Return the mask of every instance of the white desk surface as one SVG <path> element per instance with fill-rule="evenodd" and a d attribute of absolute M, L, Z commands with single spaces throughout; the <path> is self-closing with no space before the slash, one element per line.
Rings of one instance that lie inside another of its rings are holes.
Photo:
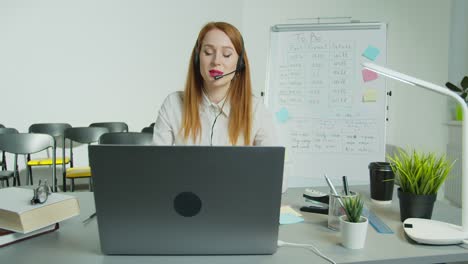
<path fill-rule="evenodd" d="M 94 211 L 94 202 L 92 193 L 86 192 L 76 192 L 72 194 L 79 198 L 82 215 L 62 222 L 59 230 L 55 232 L 30 239 L 0 249 L 0 263 L 26 263 L 41 264 L 110 263 L 114 264 L 125 263 L 230 263 L 236 264 L 249 263 L 329 263 L 307 249 L 286 247 L 279 248 L 275 255 L 231 256 L 105 256 L 100 251 L 96 219 L 85 225 L 81 222 Z M 378 215 L 394 230 L 396 234 L 379 234 L 370 225 L 365 248 L 360 250 L 349 250 L 339 245 L 340 237 L 338 233 L 327 228 L 327 216 L 318 214 L 312 214 L 301 212 L 306 220 L 302 223 L 280 226 L 279 236 L 281 240 L 288 242 L 313 244 L 325 254 L 339 263 L 431 263 L 468 261 L 468 250 L 459 246 L 434 246 L 420 245 L 409 242 L 404 234 L 399 217 L 398 201 L 396 197 L 390 207 L 375 208 L 367 199 L 367 204 Z M 452 206 L 446 201 L 437 201 L 432 218 L 457 224 L 461 223 L 460 209 Z M 303 188 L 294 188 L 288 190 L 283 196 L 283 204 L 287 204 L 297 209 L 304 204 L 302 196 Z M 351 187 L 352 190 L 358 191 L 369 197 L 368 186 Z M 318 188 L 325 192 L 325 188 Z"/>

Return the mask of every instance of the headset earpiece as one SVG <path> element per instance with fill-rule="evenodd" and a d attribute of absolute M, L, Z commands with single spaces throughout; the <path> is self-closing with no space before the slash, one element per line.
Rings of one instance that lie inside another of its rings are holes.
<path fill-rule="evenodd" d="M 244 70 L 245 68 L 245 64 L 243 56 L 244 56 L 244 43 L 242 35 L 241 38 L 241 52 L 240 52 L 236 68 L 236 72 L 240 72 Z"/>

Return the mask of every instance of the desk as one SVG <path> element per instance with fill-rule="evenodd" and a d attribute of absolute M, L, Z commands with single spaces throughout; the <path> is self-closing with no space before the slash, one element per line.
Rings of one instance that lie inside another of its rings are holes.
<path fill-rule="evenodd" d="M 77 196 L 80 202 L 81 210 L 81 215 L 62 222 L 58 231 L 31 239 L 0 249 L 0 263 L 20 263 L 47 264 L 110 263 L 114 264 L 127 263 L 230 263 L 234 264 L 253 263 L 309 263 L 328 263 L 307 249 L 286 247 L 279 248 L 275 255 L 245 256 L 105 256 L 100 251 L 97 224 L 95 220 L 84 226 L 81 221 L 94 212 L 94 202 L 92 193 L 86 192 L 77 192 L 72 194 Z M 428 246 L 409 243 L 405 237 L 399 218 L 398 199 L 395 199 L 390 207 L 375 208 L 366 198 L 366 202 L 373 211 L 383 219 L 394 230 L 396 234 L 378 234 L 370 225 L 365 248 L 361 250 L 350 250 L 343 247 L 339 244 L 340 238 L 339 233 L 327 229 L 327 216 L 323 215 L 303 213 L 306 222 L 297 224 L 280 226 L 279 236 L 281 240 L 288 242 L 313 244 L 326 255 L 332 258 L 338 263 L 430 263 L 451 262 L 468 260 L 468 250 L 458 246 Z M 461 220 L 460 209 L 452 206 L 444 201 L 437 201 L 433 219 L 459 224 Z M 297 209 L 303 204 L 302 193 L 303 188 L 291 188 L 283 197 L 283 204 L 288 204 Z M 365 197 L 369 197 L 369 186 L 357 186 L 350 189 L 363 193 Z M 325 187 L 319 190 L 326 191 Z"/>

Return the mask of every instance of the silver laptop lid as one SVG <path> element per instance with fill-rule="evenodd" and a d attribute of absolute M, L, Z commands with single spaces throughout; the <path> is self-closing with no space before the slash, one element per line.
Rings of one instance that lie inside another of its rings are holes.
<path fill-rule="evenodd" d="M 99 232 L 102 252 L 106 254 L 167 254 L 171 255 L 186 254 L 273 254 L 277 248 L 284 156 L 284 147 L 244 147 L 156 146 L 94 145 L 89 147 L 90 164 L 92 169 Z"/>

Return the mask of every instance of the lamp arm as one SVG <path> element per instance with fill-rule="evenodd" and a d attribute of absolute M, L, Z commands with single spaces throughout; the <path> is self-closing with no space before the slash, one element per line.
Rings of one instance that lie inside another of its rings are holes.
<path fill-rule="evenodd" d="M 462 231 L 468 234 L 468 164 L 467 160 L 468 156 L 468 135 L 467 137 L 468 130 L 468 110 L 467 103 L 456 93 L 444 87 L 425 81 L 416 78 L 384 67 L 373 63 L 363 62 L 362 64 L 364 68 L 394 79 L 416 86 L 437 92 L 438 93 L 448 96 L 456 100 L 461 107 L 463 112 L 462 131 L 462 203 Z"/>

